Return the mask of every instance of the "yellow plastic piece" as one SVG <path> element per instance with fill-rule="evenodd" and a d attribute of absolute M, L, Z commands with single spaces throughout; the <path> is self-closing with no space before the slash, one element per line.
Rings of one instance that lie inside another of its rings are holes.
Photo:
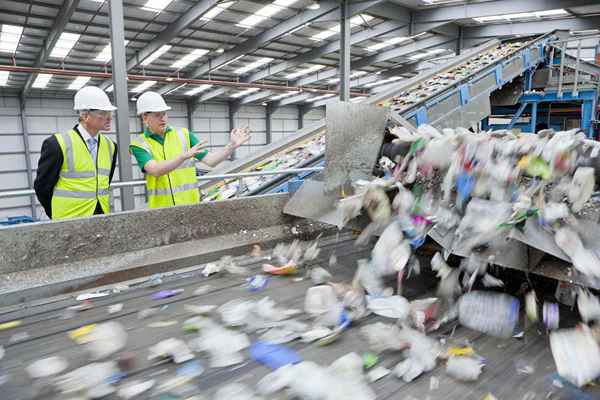
<path fill-rule="evenodd" d="M 96 324 L 90 324 L 81 327 L 75 330 L 69 332 L 69 337 L 77 343 L 79 344 L 83 344 L 88 342 L 88 341 L 87 337 L 96 326 Z"/>
<path fill-rule="evenodd" d="M 14 320 L 16 321 L 10 321 L 5 323 L 1 323 L 0 326 L 0 331 L 1 331 L 14 328 L 19 326 L 23 323 L 19 320 Z"/>

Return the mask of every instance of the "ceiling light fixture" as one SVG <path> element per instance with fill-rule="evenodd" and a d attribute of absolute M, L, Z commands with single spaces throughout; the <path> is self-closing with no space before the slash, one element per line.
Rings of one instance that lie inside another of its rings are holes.
<path fill-rule="evenodd" d="M 307 7 L 307 9 L 312 10 L 316 10 L 320 9 L 320 3 L 318 1 L 314 0 L 310 1 Z"/>

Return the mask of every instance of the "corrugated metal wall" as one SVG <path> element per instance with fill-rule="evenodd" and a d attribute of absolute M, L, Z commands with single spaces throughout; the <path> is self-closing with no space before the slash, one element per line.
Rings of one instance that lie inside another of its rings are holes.
<path fill-rule="evenodd" d="M 24 189 L 28 187 L 23 128 L 21 121 L 21 109 L 18 97 L 0 97 L 0 191 Z M 42 143 L 45 138 L 54 133 L 67 130 L 73 127 L 77 120 L 77 115 L 72 109 L 72 101 L 68 99 L 44 98 L 28 98 L 25 105 L 25 124 L 27 131 L 33 177 L 34 180 Z M 221 147 L 227 143 L 229 131 L 228 103 L 207 103 L 199 106 L 192 116 L 192 130 L 212 148 Z M 261 106 L 242 106 L 235 115 L 234 126 L 249 126 L 252 131 L 251 142 L 237 150 L 236 157 L 243 158 L 266 144 L 266 109 Z M 298 110 L 296 106 L 288 106 L 278 109 L 272 116 L 272 138 L 273 142 L 283 139 L 287 135 L 295 133 L 298 127 Z M 0 198 L 0 220 L 10 216 L 32 215 L 30 197 Z M 170 125 L 189 128 L 186 102 L 168 102 L 172 109 L 169 113 Z M 134 115 L 135 105 L 130 103 L 130 130 L 135 133 L 141 129 L 140 120 Z M 305 124 L 324 118 L 323 109 L 313 109 L 304 116 Z M 137 208 L 144 208 L 144 187 L 135 188 Z M 143 179 L 142 175 L 133 158 L 134 168 L 134 179 Z M 38 219 L 46 219 L 43 209 L 36 204 Z M 115 200 L 115 209 L 119 208 L 120 202 Z M 118 200 L 118 191 L 115 191 L 115 199 Z M 115 135 L 111 133 L 110 137 L 116 141 Z M 119 179 L 117 170 L 115 180 Z"/>

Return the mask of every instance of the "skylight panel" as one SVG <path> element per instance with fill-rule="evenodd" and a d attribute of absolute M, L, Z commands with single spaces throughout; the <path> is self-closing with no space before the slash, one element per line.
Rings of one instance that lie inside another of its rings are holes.
<path fill-rule="evenodd" d="M 201 21 L 210 21 L 216 17 L 218 15 L 235 3 L 234 1 L 229 1 L 231 2 L 227 2 L 218 4 L 211 9 L 207 12 L 201 17 L 200 18 Z"/>
<path fill-rule="evenodd" d="M 250 88 L 243 91 L 232 94 L 230 97 L 235 98 L 237 98 L 242 97 L 260 90 L 259 88 Z"/>
<path fill-rule="evenodd" d="M 301 76 L 309 74 L 313 72 L 315 72 L 322 69 L 326 67 L 325 65 L 321 65 L 317 64 L 319 65 L 314 65 L 310 67 L 286 75 L 286 79 L 295 79 Z"/>
<path fill-rule="evenodd" d="M 148 11 L 155 12 L 160 12 L 166 8 L 172 1 L 173 0 L 149 0 L 141 9 Z"/>
<path fill-rule="evenodd" d="M 111 45 L 109 42 L 98 55 L 95 59 L 95 61 L 106 63 L 110 61 L 111 61 L 112 57 Z M 129 42 L 129 40 L 124 40 L 124 44 L 126 47 Z"/>
<path fill-rule="evenodd" d="M 324 99 L 328 98 L 333 97 L 336 95 L 334 94 L 324 94 L 326 95 L 322 95 L 311 98 L 306 100 L 308 102 L 313 102 Z"/>
<path fill-rule="evenodd" d="M 251 63 L 245 66 L 239 68 L 234 71 L 234 73 L 240 75 L 248 72 L 269 63 L 269 62 L 273 61 L 273 58 L 265 57 L 263 57 L 258 60 Z"/>
<path fill-rule="evenodd" d="M 149 56 L 143 61 L 141 63 L 142 67 L 148 65 L 154 61 L 165 53 L 169 51 L 172 47 L 171 45 L 163 45 L 157 50 Z"/>
<path fill-rule="evenodd" d="M 132 89 L 131 92 L 135 93 L 139 93 L 144 91 L 153 86 L 158 82 L 156 81 L 145 81 L 140 84 Z"/>
<path fill-rule="evenodd" d="M 0 52 L 15 53 L 22 35 L 23 27 L 19 26 L 3 24 L 0 33 Z"/>
<path fill-rule="evenodd" d="M 50 52 L 50 57 L 55 58 L 65 58 L 69 53 L 79 39 L 81 35 L 73 33 L 63 32 L 60 36 L 53 49 L 51 53 Z"/>
<path fill-rule="evenodd" d="M 319 41 L 323 40 L 340 32 L 341 28 L 339 24 L 310 37 L 310 39 L 315 41 Z M 350 21 L 351 28 L 360 25 L 373 19 L 370 15 L 361 14 L 351 18 Z"/>
<path fill-rule="evenodd" d="M 566 10 L 562 9 L 555 9 L 553 10 L 549 10 L 532 12 L 524 13 L 514 13 L 510 14 L 496 15 L 480 17 L 472 18 L 476 21 L 482 23 L 487 22 L 519 20 L 540 18 L 549 17 L 565 16 L 570 15 Z"/>
<path fill-rule="evenodd" d="M 404 79 L 400 76 L 396 76 L 390 78 L 373 82 L 363 85 L 361 86 L 368 87 L 372 87 L 377 86 L 388 83 L 389 83 Z"/>
<path fill-rule="evenodd" d="M 376 51 L 381 49 L 387 47 L 403 42 L 409 40 L 409 38 L 407 37 L 395 37 L 376 44 L 368 47 L 365 49 L 368 51 Z"/>
<path fill-rule="evenodd" d="M 185 67 L 199 58 L 209 52 L 209 50 L 203 49 L 195 49 L 195 50 L 185 56 L 171 65 L 171 67 L 177 69 L 181 69 Z"/>
<path fill-rule="evenodd" d="M 281 94 L 270 97 L 270 100 L 278 100 L 294 95 L 300 93 L 297 91 L 291 91 L 289 92 L 285 92 Z"/>
<path fill-rule="evenodd" d="M 244 57 L 244 55 L 240 55 L 230 60 L 219 66 L 213 69 L 216 70 L 217 70 L 226 66 Z"/>
<path fill-rule="evenodd" d="M 364 75 L 368 73 L 365 71 L 358 71 L 356 72 L 355 72 L 350 75 L 350 79 L 354 79 L 356 78 Z M 334 78 L 327 81 L 327 82 L 331 84 L 338 83 L 340 80 L 340 78 Z"/>
<path fill-rule="evenodd" d="M 37 88 L 42 89 L 46 87 L 51 79 L 53 75 L 51 74 L 38 74 L 38 75 L 33 84 L 32 85 L 33 88 Z"/>
<path fill-rule="evenodd" d="M 68 90 L 78 90 L 80 89 L 87 84 L 87 82 L 92 78 L 88 77 L 87 77 L 82 76 L 78 77 L 69 85 Z"/>
<path fill-rule="evenodd" d="M 188 96 L 192 96 L 202 92 L 205 91 L 213 86 L 214 85 L 207 84 L 203 84 L 184 93 L 184 94 Z"/>
<path fill-rule="evenodd" d="M 276 14 L 282 10 L 294 4 L 298 0 L 277 0 L 272 3 L 265 6 L 260 9 L 253 14 L 245 18 L 235 25 L 246 28 L 251 28 L 266 19 Z"/>

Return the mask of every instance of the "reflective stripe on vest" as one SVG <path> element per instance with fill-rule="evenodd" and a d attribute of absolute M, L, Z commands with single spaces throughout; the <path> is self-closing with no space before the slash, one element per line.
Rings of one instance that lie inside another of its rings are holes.
<path fill-rule="evenodd" d="M 52 219 L 58 219 L 89 216 L 94 215 L 98 202 L 104 213 L 110 213 L 109 191 L 109 177 L 116 148 L 112 141 L 102 135 L 98 136 L 97 160 L 93 160 L 86 143 L 74 129 L 66 133 L 56 134 L 63 156 L 63 162 L 58 180 L 54 188 L 52 199 Z"/>
<path fill-rule="evenodd" d="M 148 198 L 148 207 L 154 208 L 178 205 L 197 204 L 200 200 L 194 159 L 188 159 L 167 174 L 157 177 L 146 173 L 146 191 Z M 132 146 L 138 147 L 148 152 L 155 161 L 171 160 L 183 153 L 188 151 L 190 147 L 189 132 L 184 129 L 171 129 L 165 133 L 162 144 L 155 140 L 147 137 L 142 133 L 132 142 Z"/>
<path fill-rule="evenodd" d="M 148 189 L 147 192 L 148 195 L 169 195 L 172 193 L 180 193 L 188 190 L 197 189 L 199 185 L 195 184 L 184 184 L 184 185 L 176 187 L 172 191 L 168 189 Z"/>
<path fill-rule="evenodd" d="M 73 198 L 86 199 L 93 199 L 97 196 L 109 196 L 109 190 L 103 189 L 98 189 L 97 193 L 95 192 L 87 192 L 71 191 L 56 189 L 53 193 L 54 196 L 61 197 Z"/>

